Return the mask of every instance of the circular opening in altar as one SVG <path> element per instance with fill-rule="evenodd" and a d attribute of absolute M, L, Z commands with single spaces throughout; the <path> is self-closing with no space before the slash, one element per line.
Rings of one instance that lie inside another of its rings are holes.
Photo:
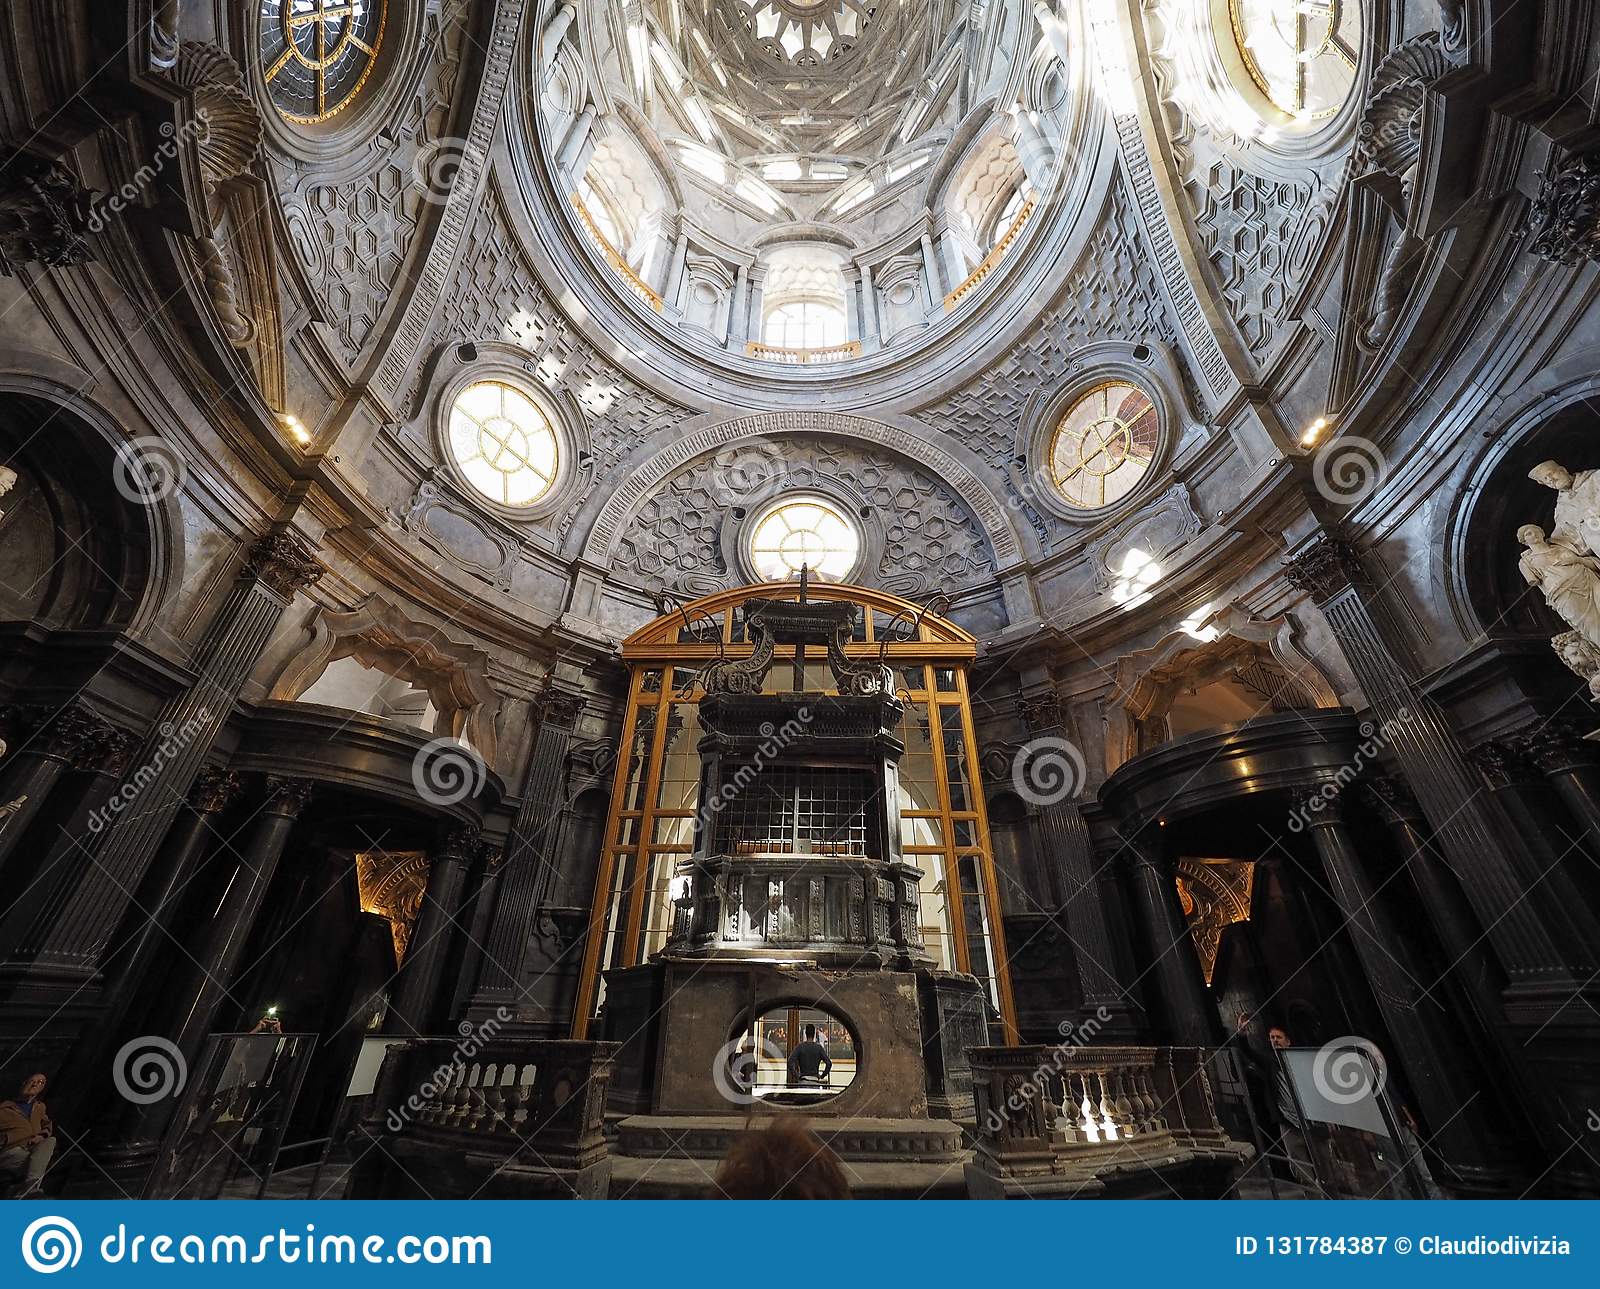
<path fill-rule="evenodd" d="M 787 1005 L 767 1009 L 741 1036 L 733 1068 L 734 1080 L 749 1098 L 769 1105 L 811 1106 L 839 1094 L 853 1083 L 858 1069 L 858 1046 L 850 1027 L 839 1017 L 815 1006 Z"/>

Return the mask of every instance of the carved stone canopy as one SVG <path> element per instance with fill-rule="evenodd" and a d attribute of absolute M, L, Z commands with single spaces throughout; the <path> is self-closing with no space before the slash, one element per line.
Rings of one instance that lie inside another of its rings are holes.
<path fill-rule="evenodd" d="M 1374 70 L 1369 99 L 1358 126 L 1358 153 L 1367 166 L 1401 180 L 1408 177 L 1420 155 L 1423 114 L 1429 86 L 1452 66 L 1440 47 L 1439 33 L 1428 32 L 1403 43 L 1384 56 Z"/>
<path fill-rule="evenodd" d="M 298 701 L 332 663 L 349 656 L 378 672 L 401 678 L 426 692 L 439 716 L 435 732 L 465 739 L 489 767 L 494 767 L 497 750 L 496 724 L 502 699 L 488 679 L 489 656 L 477 647 L 453 641 L 434 626 L 411 618 L 398 605 L 376 594 L 354 609 L 342 613 L 318 607 L 310 623 L 312 641 L 296 653 L 275 681 L 269 696 L 278 701 Z"/>
<path fill-rule="evenodd" d="M 893 673 L 883 664 L 849 658 L 844 649 L 852 637 L 859 608 L 845 600 L 806 600 L 803 581 L 800 600 L 755 598 L 746 601 L 743 608 L 744 629 L 755 646 L 748 658 L 719 658 L 705 668 L 701 681 L 708 696 L 760 694 L 778 644 L 826 647 L 827 663 L 841 695 L 894 695 Z"/>

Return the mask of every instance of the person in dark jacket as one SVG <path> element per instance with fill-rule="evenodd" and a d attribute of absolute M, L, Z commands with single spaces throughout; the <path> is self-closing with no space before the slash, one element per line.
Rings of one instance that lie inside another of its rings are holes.
<path fill-rule="evenodd" d="M 831 1070 L 832 1063 L 825 1049 L 817 1040 L 815 1026 L 807 1024 L 803 1031 L 803 1041 L 795 1047 L 789 1058 L 789 1081 L 791 1086 L 819 1085 L 826 1086 Z"/>

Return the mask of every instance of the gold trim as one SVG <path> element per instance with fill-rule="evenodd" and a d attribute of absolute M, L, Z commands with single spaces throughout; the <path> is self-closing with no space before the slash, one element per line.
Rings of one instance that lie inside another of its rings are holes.
<path fill-rule="evenodd" d="M 571 193 L 570 199 L 584 227 L 608 264 L 654 311 L 661 312 L 663 308 L 662 298 L 632 269 L 619 251 L 614 248 L 602 232 L 579 194 Z"/>
<path fill-rule="evenodd" d="M 943 298 L 945 312 L 952 312 L 963 296 L 967 294 L 989 275 L 1003 258 L 1033 213 L 1037 200 L 1036 195 L 1030 194 L 1024 201 L 1012 223 L 981 262 L 960 285 Z"/>

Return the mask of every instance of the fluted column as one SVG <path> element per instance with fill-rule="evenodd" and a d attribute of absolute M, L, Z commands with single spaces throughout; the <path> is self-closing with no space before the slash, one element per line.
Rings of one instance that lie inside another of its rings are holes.
<path fill-rule="evenodd" d="M 18 954 L 33 974 L 89 979 L 154 855 L 173 824 L 216 737 L 230 715 L 238 692 L 297 590 L 314 582 L 323 571 L 297 541 L 281 531 L 257 542 L 248 553 L 244 571 L 203 636 L 192 663 L 196 678 L 192 686 L 167 704 L 133 762 L 132 772 L 119 794 L 120 807 L 102 830 L 84 837 L 78 864 L 63 866 L 39 914 L 21 941 Z"/>
<path fill-rule="evenodd" d="M 1297 804 L 1321 859 L 1332 896 L 1339 907 L 1411 1089 L 1432 1131 L 1434 1144 L 1467 1181 L 1493 1189 L 1502 1182 L 1505 1174 L 1486 1121 L 1494 1106 L 1481 1081 L 1470 1077 L 1476 1064 L 1457 1026 L 1424 992 L 1407 937 L 1393 921 L 1365 869 L 1344 818 L 1342 797 L 1328 798 L 1309 788 Z"/>
<path fill-rule="evenodd" d="M 1600 742 L 1585 736 L 1590 730 L 1587 726 L 1565 721 L 1553 721 L 1512 741 L 1514 746 L 1537 767 L 1582 831 L 1583 842 L 1590 860 L 1600 862 Z M 1591 886 L 1585 893 L 1592 899 L 1595 892 Z"/>
<path fill-rule="evenodd" d="M 1179 1046 L 1214 1046 L 1221 1040 L 1217 1008 L 1205 981 L 1203 971 L 1177 892 L 1176 876 L 1158 828 L 1147 828 L 1121 835 L 1137 913 L 1143 923 L 1153 957 L 1152 966 L 1167 1014 L 1166 1027 L 1172 1043 Z"/>
<path fill-rule="evenodd" d="M 129 925 L 109 961 L 110 986 L 105 999 L 109 1016 L 127 1018 L 142 983 L 170 930 L 183 894 L 215 833 L 216 818 L 236 800 L 245 786 L 241 777 L 233 772 L 209 769 L 202 771 L 188 797 L 188 809 L 172 829 L 157 863 L 152 865 L 129 916 Z"/>
<path fill-rule="evenodd" d="M 449 828 L 430 857 L 428 883 L 407 950 L 385 1026 L 386 1032 L 407 1036 L 426 1036 L 443 1022 L 441 992 L 448 952 L 456 931 L 469 869 L 478 856 L 483 843 L 477 827 L 456 825 Z"/>
<path fill-rule="evenodd" d="M 552 900 L 560 874 L 556 851 L 563 812 L 568 756 L 576 723 L 584 702 L 579 694 L 550 687 L 541 692 L 531 715 L 536 720 L 518 814 L 506 846 L 506 861 L 498 883 L 498 902 L 485 946 L 484 964 L 470 1008 L 472 1015 L 490 1015 L 503 1006 L 515 1011 L 520 1001 L 520 970 L 533 930 L 537 907 Z"/>
<path fill-rule="evenodd" d="M 1095 1015 L 1102 1006 L 1113 1016 L 1112 1029 L 1131 1032 L 1143 1025 L 1142 1010 L 1114 974 L 1115 953 L 1102 898 L 1102 890 L 1090 831 L 1077 799 L 1042 802 L 1039 806 L 1039 820 L 1043 843 L 1044 879 L 1050 903 L 1065 917 L 1066 928 L 1075 948 L 1085 1015 Z M 1032 738 L 1068 741 L 1059 698 L 1053 691 L 1019 697 L 1018 710 Z"/>
<path fill-rule="evenodd" d="M 1498 798 L 1485 793 L 1444 713 L 1412 680 L 1406 636 L 1350 543 L 1325 537 L 1284 566 L 1290 582 L 1308 592 L 1322 610 L 1383 731 L 1385 746 L 1415 794 L 1493 947 L 1532 1025 L 1572 1003 L 1600 962 L 1600 932 L 1584 908 L 1564 907 L 1546 882 L 1547 876 L 1505 816 Z"/>

